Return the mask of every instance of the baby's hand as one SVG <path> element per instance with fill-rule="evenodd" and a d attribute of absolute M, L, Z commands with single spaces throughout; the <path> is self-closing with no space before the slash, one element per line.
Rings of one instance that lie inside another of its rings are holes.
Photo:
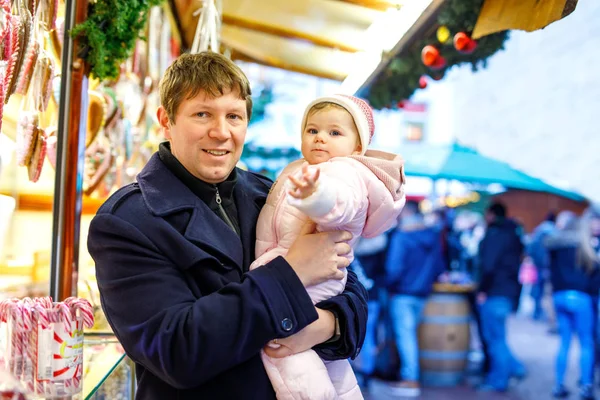
<path fill-rule="evenodd" d="M 320 170 L 317 166 L 313 175 L 312 176 L 308 170 L 308 166 L 309 165 L 305 164 L 302 169 L 302 174 L 300 178 L 296 178 L 290 174 L 289 179 L 294 187 L 288 192 L 290 196 L 299 199 L 304 199 L 310 196 L 316 191 L 318 182 L 317 182 L 320 174 Z"/>

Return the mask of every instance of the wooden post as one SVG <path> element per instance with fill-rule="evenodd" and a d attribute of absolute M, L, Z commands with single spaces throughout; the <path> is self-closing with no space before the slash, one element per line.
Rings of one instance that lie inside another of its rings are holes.
<path fill-rule="evenodd" d="M 70 36 L 70 31 L 76 24 L 84 21 L 87 15 L 88 0 L 67 0 L 66 4 L 63 48 L 59 113 L 57 139 L 57 158 L 53 213 L 53 230 L 50 287 L 50 294 L 55 301 L 61 301 L 70 296 L 76 295 L 77 289 L 80 225 L 82 205 L 82 190 L 84 167 L 86 124 L 87 126 L 88 81 L 85 71 L 84 61 L 76 56 L 77 44 Z"/>

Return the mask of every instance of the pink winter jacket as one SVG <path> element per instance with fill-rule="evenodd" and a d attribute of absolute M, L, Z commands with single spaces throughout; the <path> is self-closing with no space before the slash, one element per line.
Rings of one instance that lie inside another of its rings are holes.
<path fill-rule="evenodd" d="M 354 245 L 360 236 L 368 238 L 377 236 L 394 226 L 401 210 L 405 203 L 403 163 L 399 156 L 381 151 L 369 150 L 362 156 L 337 157 L 318 165 L 321 171 L 316 192 L 306 199 L 298 200 L 288 195 L 288 175 L 293 174 L 301 174 L 301 168 L 305 162 L 303 159 L 290 163 L 283 171 L 272 187 L 257 223 L 256 259 L 250 269 L 263 265 L 279 255 L 284 256 L 295 239 L 299 234 L 304 223 L 309 218 L 315 222 L 319 231 L 346 230 L 353 234 L 353 239 L 349 242 L 350 246 Z M 332 280 L 306 289 L 315 304 L 340 293 L 345 289 L 346 277 L 342 281 Z M 348 257 L 353 261 L 353 252 Z"/>

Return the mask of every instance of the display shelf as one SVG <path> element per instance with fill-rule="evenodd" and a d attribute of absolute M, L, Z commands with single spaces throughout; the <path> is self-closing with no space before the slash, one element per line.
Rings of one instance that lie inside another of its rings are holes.
<path fill-rule="evenodd" d="M 84 340 L 84 366 L 83 389 L 81 398 L 87 400 L 109 398 L 108 396 L 98 393 L 108 385 L 112 386 L 111 390 L 123 393 L 132 393 L 133 386 L 134 382 L 133 371 L 131 364 L 125 354 L 123 349 L 114 336 L 101 337 L 99 338 L 86 336 Z M 117 397 L 121 398 L 134 398 L 126 395 Z M 117 396 L 110 396 L 116 399 Z"/>

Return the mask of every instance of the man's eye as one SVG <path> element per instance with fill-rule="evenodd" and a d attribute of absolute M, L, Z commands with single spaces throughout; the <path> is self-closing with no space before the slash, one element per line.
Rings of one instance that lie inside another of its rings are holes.
<path fill-rule="evenodd" d="M 241 120 L 243 118 L 239 115 L 235 114 L 230 114 L 229 117 L 231 119 L 237 120 Z"/>
<path fill-rule="evenodd" d="M 195 114 L 198 117 L 206 117 L 207 115 L 207 113 L 205 112 L 199 112 Z"/>

